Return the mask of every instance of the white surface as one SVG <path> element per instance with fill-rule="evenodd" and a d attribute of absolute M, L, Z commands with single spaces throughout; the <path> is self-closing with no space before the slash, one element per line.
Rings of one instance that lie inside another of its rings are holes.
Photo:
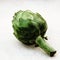
<path fill-rule="evenodd" d="M 0 60 L 60 60 L 60 1 L 58 0 L 0 0 Z M 50 42 L 50 43 L 57 51 L 56 55 L 54 57 L 50 57 L 46 54 L 43 52 L 42 52 L 40 48 L 34 48 L 28 47 L 24 45 L 16 39 L 14 35 L 12 34 L 13 32 L 12 26 L 12 22 L 11 22 L 13 18 L 12 16 L 15 15 L 13 14 L 19 10 L 28 10 L 26 9 L 32 10 L 34 12 L 39 12 L 46 20 L 48 24 L 48 30 L 46 35 L 47 35 L 49 40 L 47 41 Z"/>

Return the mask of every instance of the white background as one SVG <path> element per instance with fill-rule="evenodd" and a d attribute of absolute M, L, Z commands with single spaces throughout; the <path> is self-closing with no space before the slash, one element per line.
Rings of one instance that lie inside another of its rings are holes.
<path fill-rule="evenodd" d="M 60 60 L 60 1 L 58 0 L 0 0 L 0 60 Z M 22 43 L 17 40 L 13 34 L 12 23 L 12 21 L 14 13 L 20 10 L 27 10 L 28 9 L 34 12 L 38 12 L 44 17 L 47 22 L 48 26 L 48 29 L 46 34 L 48 37 L 48 43 L 56 49 L 57 51 L 56 55 L 54 57 L 50 57 L 39 48 L 34 48 L 23 45 Z"/>

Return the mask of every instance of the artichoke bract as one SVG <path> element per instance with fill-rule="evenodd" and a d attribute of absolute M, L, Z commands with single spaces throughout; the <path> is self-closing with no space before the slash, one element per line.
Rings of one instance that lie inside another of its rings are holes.
<path fill-rule="evenodd" d="M 13 17 L 12 24 L 14 31 L 14 33 L 13 33 L 16 37 L 18 40 L 27 45 L 33 45 L 38 46 L 44 50 L 48 55 L 53 56 L 54 56 L 54 55 L 56 52 L 56 50 L 49 45 L 45 40 L 44 36 L 47 30 L 47 24 L 44 18 L 38 13 L 33 13 L 32 11 L 28 10 L 24 11 L 20 10 L 21 11 L 16 12 L 14 16 Z"/>

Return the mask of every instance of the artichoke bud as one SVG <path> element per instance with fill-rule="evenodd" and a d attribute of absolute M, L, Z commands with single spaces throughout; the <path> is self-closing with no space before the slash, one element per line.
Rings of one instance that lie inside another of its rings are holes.
<path fill-rule="evenodd" d="M 44 18 L 38 13 L 33 13 L 32 11 L 28 10 L 24 11 L 20 10 L 21 11 L 16 12 L 14 16 L 13 15 L 12 25 L 14 30 L 14 34 L 18 40 L 27 45 L 33 45 L 41 47 L 48 55 L 53 56 L 56 52 L 49 44 L 48 46 L 48 42 L 47 44 L 45 40 L 44 41 L 44 36 L 47 30 L 47 24 Z"/>

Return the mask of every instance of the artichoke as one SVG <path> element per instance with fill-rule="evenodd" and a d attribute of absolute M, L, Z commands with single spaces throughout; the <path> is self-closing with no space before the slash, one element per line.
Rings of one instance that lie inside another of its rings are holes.
<path fill-rule="evenodd" d="M 28 10 L 24 11 L 20 10 L 21 11 L 16 12 L 14 16 L 13 17 L 12 24 L 14 31 L 14 33 L 13 33 L 18 40 L 27 45 L 31 45 L 38 46 L 44 50 L 48 55 L 53 56 L 54 56 L 54 55 L 56 52 L 56 50 L 49 45 L 45 40 L 44 36 L 47 30 L 47 24 L 44 18 L 38 13 L 33 13 L 32 11 Z"/>

